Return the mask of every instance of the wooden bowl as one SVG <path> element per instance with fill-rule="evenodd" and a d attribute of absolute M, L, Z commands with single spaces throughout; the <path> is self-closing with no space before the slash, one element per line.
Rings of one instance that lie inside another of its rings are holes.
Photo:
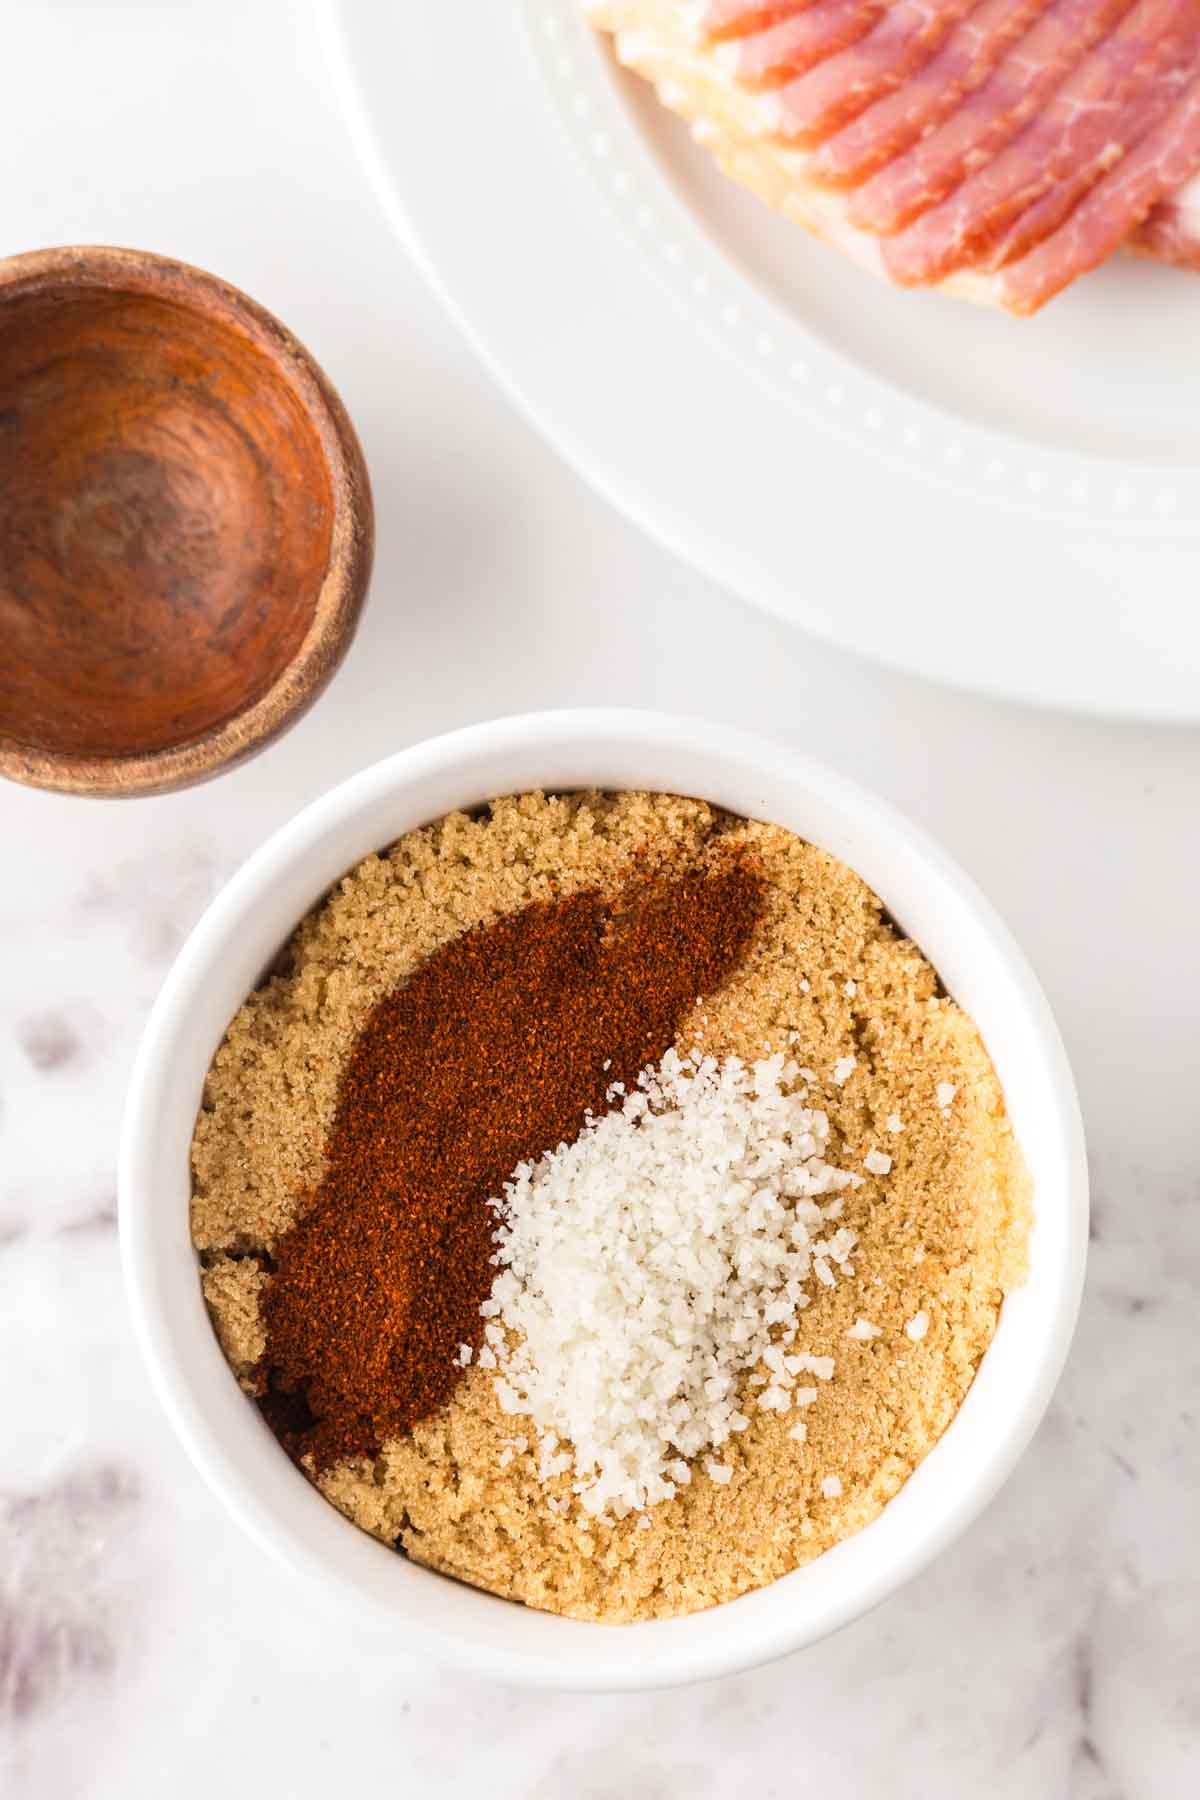
<path fill-rule="evenodd" d="M 206 779 L 259 750 L 302 715 L 328 682 L 352 638 L 367 588 L 373 551 L 373 509 L 362 451 L 340 400 L 314 360 L 278 321 L 237 289 L 198 269 L 147 253 L 85 246 L 37 252 L 0 261 L 0 775 L 59 791 L 113 796 L 162 792 Z"/>

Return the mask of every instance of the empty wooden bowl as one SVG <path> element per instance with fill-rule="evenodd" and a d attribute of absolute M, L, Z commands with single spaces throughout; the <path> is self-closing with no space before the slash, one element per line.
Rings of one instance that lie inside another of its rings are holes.
<path fill-rule="evenodd" d="M 338 397 L 314 360 L 277 320 L 238 290 L 196 268 L 140 252 L 86 246 L 0 259 L 0 773 L 41 787 L 103 796 L 162 792 L 207 778 L 263 747 L 301 715 L 323 689 L 351 640 L 365 595 L 373 551 L 373 506 L 360 446 Z"/>

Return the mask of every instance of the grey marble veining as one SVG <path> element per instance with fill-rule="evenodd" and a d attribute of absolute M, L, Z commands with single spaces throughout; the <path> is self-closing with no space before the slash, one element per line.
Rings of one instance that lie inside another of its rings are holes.
<path fill-rule="evenodd" d="M 1200 1152 L 1200 931 L 1200 734 L 1060 719 L 934 691 L 824 650 L 733 603 L 659 553 L 584 492 L 495 393 L 417 283 L 364 190 L 304 10 L 256 3 L 233 10 L 20 0 L 14 21 L 26 67 L 56 67 L 58 104 L 49 120 L 35 81 L 14 84 L 5 134 L 7 249 L 70 239 L 144 243 L 214 265 L 279 309 L 323 357 L 358 421 L 375 478 L 381 534 L 375 588 L 356 648 L 329 694 L 284 742 L 219 783 L 173 798 L 106 807 L 4 788 L 0 805 L 0 1787 L 3 1800 L 202 1800 L 214 1793 L 306 1799 L 359 1790 L 440 1800 L 476 1791 L 503 1800 L 698 1800 L 814 1794 L 865 1800 L 1188 1800 L 1200 1790 Z M 1096 1209 L 1087 1297 L 1070 1365 L 1034 1446 L 983 1519 L 908 1590 L 836 1638 L 763 1671 L 674 1693 L 621 1697 L 528 1694 L 423 1666 L 396 1640 L 352 1628 L 243 1540 L 192 1472 L 152 1397 L 125 1319 L 114 1219 L 116 1140 L 127 1074 L 148 1009 L 178 946 L 217 887 L 278 822 L 347 773 L 420 736 L 499 712 L 582 701 L 666 706 L 777 732 L 868 781 L 921 819 L 976 876 L 1024 942 L 1055 1006 L 1080 1083 L 1092 1152 Z M 330 242 L 350 279 L 330 280 Z"/>

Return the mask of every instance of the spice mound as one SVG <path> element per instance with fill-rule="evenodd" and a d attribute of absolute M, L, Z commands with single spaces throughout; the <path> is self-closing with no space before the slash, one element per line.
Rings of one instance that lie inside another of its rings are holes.
<path fill-rule="evenodd" d="M 446 1399 L 483 1330 L 481 1311 L 491 1288 L 494 1220 L 486 1204 L 515 1166 L 576 1135 L 616 1081 L 633 1081 L 644 1064 L 667 1050 L 697 994 L 718 986 L 749 938 L 759 907 L 757 880 L 742 861 L 634 884 L 609 901 L 596 889 L 538 902 L 450 941 L 374 1009 L 351 1051 L 328 1144 L 326 1177 L 278 1248 L 263 1307 L 270 1397 L 265 1410 L 293 1451 L 324 1468 L 348 1454 L 377 1451 L 386 1437 L 427 1417 Z M 305 1424 L 296 1429 L 297 1395 Z"/>
<path fill-rule="evenodd" d="M 229 1363 L 290 1455 L 333 1504 L 396 1551 L 495 1593 L 573 1616 L 617 1622 L 708 1607 L 782 1575 L 870 1522 L 954 1417 L 1024 1262 L 1029 1188 L 994 1073 L 975 1029 L 857 875 L 792 834 L 671 795 L 523 795 L 440 820 L 361 863 L 301 925 L 270 978 L 239 1010 L 209 1072 L 193 1142 L 192 1231 L 211 1317 Z"/>

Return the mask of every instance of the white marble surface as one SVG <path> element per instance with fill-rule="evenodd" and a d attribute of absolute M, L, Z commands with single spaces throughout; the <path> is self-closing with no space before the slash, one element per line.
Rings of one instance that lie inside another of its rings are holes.
<path fill-rule="evenodd" d="M 278 0 L 17 0 L 7 8 L 2 249 L 103 239 L 172 251 L 224 272 L 278 310 L 324 360 L 359 423 L 376 484 L 381 534 L 373 597 L 349 664 L 312 715 L 269 754 L 215 785 L 176 797 L 106 806 L 4 788 L 0 800 L 0 1788 L 5 1800 L 197 1800 L 213 1792 L 306 1797 L 351 1792 L 620 1800 L 806 1792 L 868 1800 L 1174 1800 L 1200 1783 L 1200 1451 L 1196 1306 L 1199 1289 L 1200 735 L 1043 716 L 944 693 L 843 658 L 751 613 L 676 566 L 590 497 L 495 392 L 408 268 L 360 179 L 305 8 Z M 840 1637 L 761 1673 L 646 1699 L 530 1695 L 420 1667 L 397 1642 L 358 1638 L 259 1558 L 199 1484 L 153 1402 L 126 1325 L 114 1224 L 114 1150 L 123 1086 L 142 1022 L 173 952 L 217 885 L 270 828 L 334 781 L 398 745 L 486 714 L 579 701 L 661 705 L 770 729 L 866 779 L 924 820 L 981 881 L 1023 940 L 1055 1004 L 1081 1084 L 1095 1172 L 1095 1239 L 1085 1311 L 1067 1376 L 1034 1448 L 984 1520 L 918 1584 Z M 798 568 L 798 579 L 848 581 L 846 570 Z"/>

